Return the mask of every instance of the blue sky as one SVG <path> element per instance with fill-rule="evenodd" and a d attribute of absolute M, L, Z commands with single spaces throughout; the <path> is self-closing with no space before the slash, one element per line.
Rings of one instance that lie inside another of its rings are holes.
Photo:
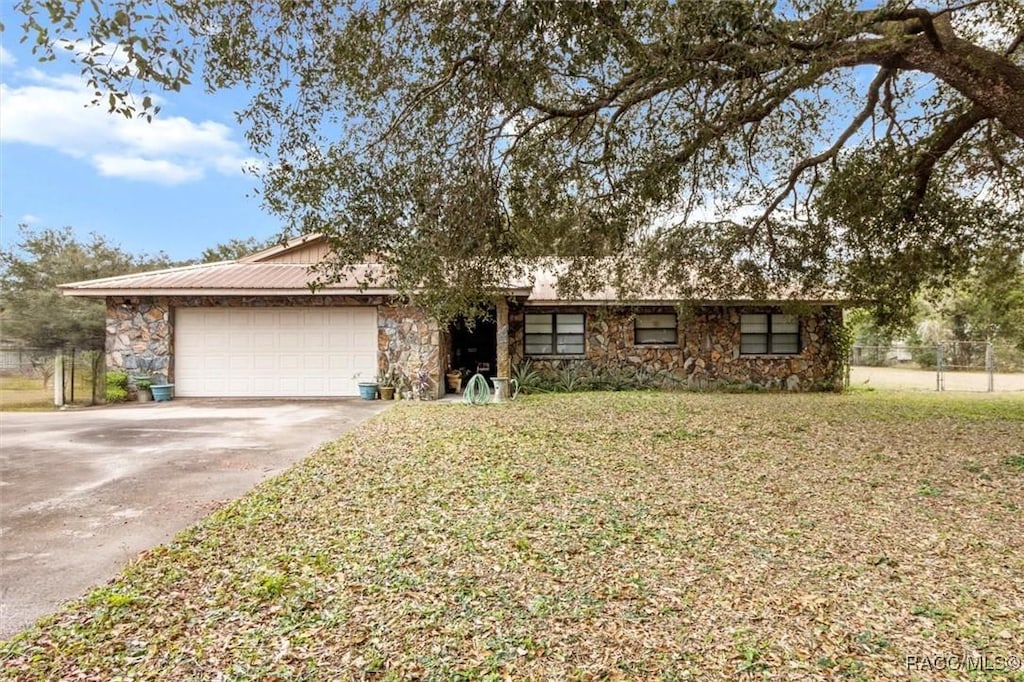
<path fill-rule="evenodd" d="M 18 43 L 18 28 L 10 25 L 0 36 L 0 243 L 6 249 L 18 238 L 18 225 L 25 222 L 35 228 L 72 226 L 81 237 L 95 231 L 134 253 L 163 251 L 176 260 L 197 258 L 204 248 L 235 238 L 276 236 L 281 222 L 261 209 L 256 192 L 258 181 L 241 170 L 252 157 L 232 112 L 244 103 L 244 92 L 206 94 L 201 86 L 157 97 L 163 109 L 152 123 L 109 115 L 104 107 L 90 107 L 91 90 L 87 88 L 76 66 L 68 60 L 40 64 L 26 46 Z"/>

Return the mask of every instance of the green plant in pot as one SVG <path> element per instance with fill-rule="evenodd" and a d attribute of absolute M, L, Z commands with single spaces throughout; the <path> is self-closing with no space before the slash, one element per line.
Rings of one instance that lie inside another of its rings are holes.
<path fill-rule="evenodd" d="M 152 389 L 152 380 L 148 377 L 137 377 L 135 380 L 136 393 L 138 402 L 149 402 L 153 400 Z"/>
<path fill-rule="evenodd" d="M 382 370 L 378 377 L 378 389 L 381 400 L 394 400 L 397 386 L 397 377 L 392 369 L 389 366 L 386 370 Z"/>
<path fill-rule="evenodd" d="M 133 366 L 130 376 L 131 383 L 134 388 L 138 402 L 148 402 L 154 399 L 152 388 L 154 384 L 154 373 L 157 366 L 156 358 L 141 356 L 135 356 L 129 359 L 129 365 Z"/>

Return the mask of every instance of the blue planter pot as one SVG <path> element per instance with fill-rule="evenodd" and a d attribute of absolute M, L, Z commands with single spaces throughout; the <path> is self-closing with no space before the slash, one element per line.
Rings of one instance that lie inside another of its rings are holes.
<path fill-rule="evenodd" d="M 357 385 L 359 386 L 360 397 L 365 400 L 375 400 L 377 395 L 378 384 L 374 382 L 361 382 Z"/>
<path fill-rule="evenodd" d="M 172 400 L 173 394 L 173 384 L 166 384 L 158 385 L 154 384 L 150 389 L 152 393 L 154 401 L 160 402 Z"/>

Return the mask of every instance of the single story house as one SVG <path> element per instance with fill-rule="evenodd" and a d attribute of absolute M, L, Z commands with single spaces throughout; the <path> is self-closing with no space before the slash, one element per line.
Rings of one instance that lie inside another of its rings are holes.
<path fill-rule="evenodd" d="M 748 383 L 791 390 L 834 389 L 843 360 L 835 331 L 842 322 L 842 300 L 791 301 L 781 300 L 704 300 L 696 302 L 651 299 L 618 302 L 608 291 L 574 300 L 560 299 L 549 277 L 510 287 L 495 301 L 493 319 L 472 324 L 439 325 L 424 310 L 401 300 L 391 288 L 360 288 L 355 278 L 310 291 L 310 266 L 328 255 L 326 239 L 312 234 L 234 261 L 197 265 L 66 284 L 61 287 L 65 295 L 103 298 L 106 303 L 106 355 L 108 368 L 133 370 L 141 359 L 174 385 L 177 397 L 281 397 L 358 395 L 357 383 L 389 367 L 409 378 L 425 371 L 437 396 L 445 392 L 444 374 L 451 368 L 478 370 L 489 376 L 508 376 L 514 364 L 530 359 L 538 368 L 570 361 L 641 368 L 673 374 L 688 386 L 700 387 L 722 383 Z"/>

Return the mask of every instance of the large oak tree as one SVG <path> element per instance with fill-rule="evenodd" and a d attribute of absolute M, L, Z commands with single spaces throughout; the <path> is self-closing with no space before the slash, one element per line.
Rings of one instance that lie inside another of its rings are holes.
<path fill-rule="evenodd" d="M 567 287 L 612 283 L 628 292 L 653 280 L 669 281 L 683 298 L 797 289 L 809 295 L 837 287 L 877 301 L 879 312 L 898 316 L 915 290 L 966 271 L 978 250 L 1024 242 L 1020 213 L 1024 139 L 1024 5 L 1018 0 L 863 3 L 851 0 L 628 2 L 465 2 L 293 0 L 271 4 L 239 0 L 126 0 L 114 3 L 24 1 L 25 31 L 45 57 L 65 40 L 89 43 L 80 60 L 99 97 L 118 113 L 150 116 L 156 108 L 150 94 L 201 79 L 210 88 L 245 86 L 252 98 L 238 115 L 254 148 L 266 156 L 264 202 L 297 230 L 325 232 L 333 237 L 340 263 L 374 252 L 393 265 L 404 287 L 424 286 L 459 305 L 509 278 L 526 258 L 555 255 L 570 259 Z"/>

